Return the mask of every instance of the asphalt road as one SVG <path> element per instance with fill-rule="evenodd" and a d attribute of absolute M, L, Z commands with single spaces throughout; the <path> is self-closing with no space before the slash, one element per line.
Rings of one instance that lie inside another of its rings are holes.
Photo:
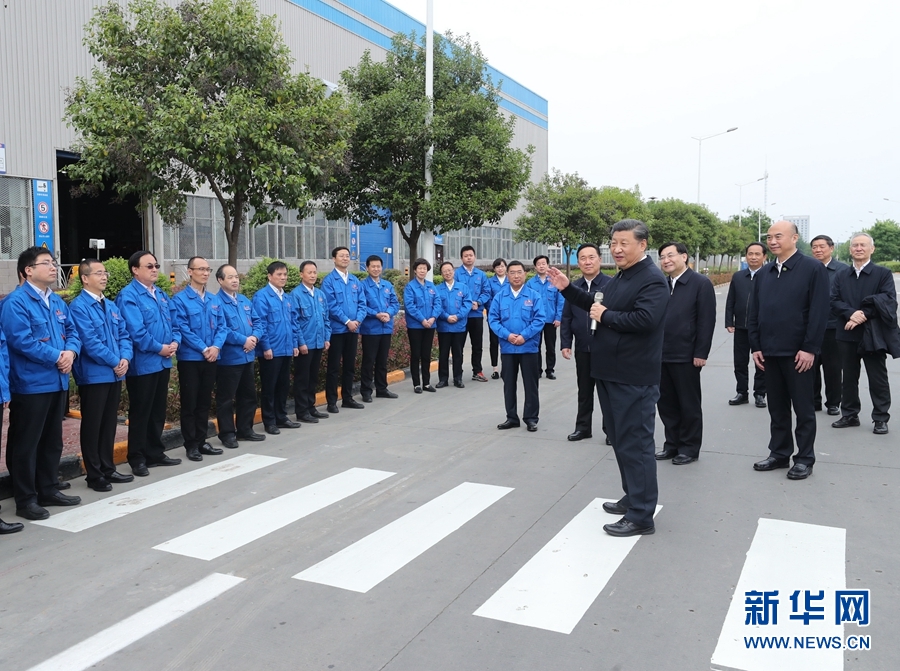
<path fill-rule="evenodd" d="M 684 669 L 891 669 L 900 668 L 898 560 L 898 433 L 875 437 L 870 425 L 841 431 L 830 428 L 831 418 L 819 413 L 816 471 L 807 481 L 787 481 L 784 471 L 756 473 L 751 463 L 767 455 L 768 413 L 752 406 L 728 407 L 734 393 L 730 334 L 718 327 L 709 364 L 703 374 L 705 429 L 701 459 L 690 466 L 659 465 L 660 496 L 656 535 L 612 540 L 598 527 L 613 517 L 597 512 L 600 500 L 622 495 L 613 451 L 603 443 L 598 412 L 593 440 L 566 442 L 574 423 L 575 362 L 559 360 L 557 381 L 542 380 L 539 432 L 495 430 L 504 417 L 501 382 L 468 382 L 464 388 L 414 396 L 410 381 L 394 385 L 399 400 L 378 399 L 363 410 L 344 410 L 329 420 L 177 468 L 160 469 L 108 494 L 95 493 L 77 480 L 69 493 L 83 496 L 81 507 L 53 510 L 47 524 L 26 523 L 25 532 L 0 538 L 0 669 L 254 670 L 261 669 L 331 669 L 353 671 Z M 834 624 L 836 591 L 870 589 L 869 625 Z M 747 590 L 780 590 L 778 625 L 745 626 Z M 826 634 L 868 636 L 869 650 L 796 648 L 795 636 Z M 807 625 L 791 619 L 790 591 L 823 593 L 824 619 Z M 743 636 L 789 635 L 793 650 L 747 650 Z M 900 390 L 900 363 L 890 361 L 891 386 Z M 2 516 L 15 521 L 12 500 L 5 500 Z M 862 376 L 863 416 L 872 410 Z M 720 322 L 727 287 L 720 287 Z"/>

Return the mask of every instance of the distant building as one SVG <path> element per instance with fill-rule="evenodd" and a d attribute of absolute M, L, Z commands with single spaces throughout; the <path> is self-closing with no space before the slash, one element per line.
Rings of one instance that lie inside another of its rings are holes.
<path fill-rule="evenodd" d="M 788 221 L 795 224 L 798 228 L 800 239 L 806 242 L 810 241 L 810 215 L 792 215 L 790 216 L 781 216 L 782 220 Z"/>

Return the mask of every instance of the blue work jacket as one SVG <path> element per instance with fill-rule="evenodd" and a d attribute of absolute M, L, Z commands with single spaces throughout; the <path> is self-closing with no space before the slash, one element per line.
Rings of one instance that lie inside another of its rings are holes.
<path fill-rule="evenodd" d="M 252 362 L 255 357 L 255 350 L 246 353 L 243 348 L 248 337 L 255 336 L 260 342 L 265 332 L 263 323 L 253 307 L 251 301 L 244 295 L 238 293 L 234 299 L 225 290 L 221 290 L 216 294 L 224 316 L 226 336 L 220 354 L 219 365 L 226 366 L 237 366 Z"/>
<path fill-rule="evenodd" d="M 330 342 L 331 334 L 331 325 L 326 297 L 322 291 L 314 287 L 312 295 L 306 286 L 302 284 L 293 290 L 292 294 L 298 307 L 299 323 L 300 346 L 306 346 L 309 350 L 318 349 L 324 349 L 325 342 Z"/>
<path fill-rule="evenodd" d="M 172 297 L 173 319 L 182 337 L 182 343 L 177 354 L 178 359 L 184 361 L 205 361 L 203 350 L 209 347 L 219 348 L 219 358 L 227 335 L 222 306 L 217 295 L 206 292 L 203 298 L 189 285 Z"/>
<path fill-rule="evenodd" d="M 389 335 L 393 333 L 393 318 L 399 311 L 399 301 L 393 285 L 382 278 L 377 285 L 370 276 L 361 281 L 366 307 L 366 316 L 361 325 L 360 330 L 361 335 Z M 387 313 L 392 318 L 387 322 L 382 322 L 374 315 L 378 313 Z"/>
<path fill-rule="evenodd" d="M 326 296 L 331 324 L 331 333 L 336 334 L 348 333 L 348 329 L 345 324 L 349 321 L 357 321 L 361 323 L 366 317 L 366 302 L 360 279 L 349 273 L 346 284 L 337 270 L 333 270 L 322 280 L 321 289 Z"/>
<path fill-rule="evenodd" d="M 514 297 L 508 282 L 505 287 L 493 300 L 489 314 L 489 326 L 499 338 L 501 354 L 512 354 L 535 353 L 539 350 L 541 335 L 545 322 L 545 316 L 540 293 L 526 284 L 520 291 L 518 297 Z M 508 341 L 509 334 L 517 334 L 524 337 L 525 343 L 521 345 L 514 345 Z"/>
<path fill-rule="evenodd" d="M 123 358 L 131 362 L 133 355 L 133 347 L 125 323 L 118 306 L 111 300 L 105 299 L 102 305 L 96 298 L 83 290 L 69 305 L 70 315 L 82 344 L 82 351 L 73 364 L 73 375 L 78 386 L 85 385 L 111 383 L 124 379 L 124 376 L 116 376 L 113 370 Z"/>
<path fill-rule="evenodd" d="M 558 289 L 550 282 L 549 277 L 546 281 L 541 282 L 540 277 L 536 275 L 525 283 L 526 285 L 539 292 L 543 300 L 543 308 L 545 316 L 545 323 L 550 324 L 556 321 L 561 321 L 564 304 L 564 300 Z"/>
<path fill-rule="evenodd" d="M 466 332 L 467 319 L 471 306 L 472 298 L 465 284 L 455 281 L 452 290 L 448 288 L 446 282 L 436 286 L 441 305 L 441 312 L 436 323 L 438 332 L 447 333 Z M 454 315 L 459 319 L 453 324 L 448 321 L 449 317 Z"/>
<path fill-rule="evenodd" d="M 6 403 L 11 400 L 9 384 L 9 358 L 5 335 L 1 327 L 0 329 L 0 403 Z"/>
<path fill-rule="evenodd" d="M 440 316 L 441 310 L 441 303 L 435 285 L 426 279 L 422 285 L 414 278 L 408 282 L 404 290 L 404 304 L 407 329 L 423 329 L 422 321 Z M 436 328 L 436 324 L 430 328 Z"/>
<path fill-rule="evenodd" d="M 172 320 L 170 300 L 166 293 L 157 287 L 153 296 L 144 285 L 134 279 L 119 292 L 115 302 L 120 310 L 133 346 L 133 358 L 126 376 L 135 376 L 151 374 L 172 367 L 172 359 L 159 354 L 164 346 L 174 342 L 181 344 L 181 334 Z"/>
<path fill-rule="evenodd" d="M 488 276 L 481 270 L 475 267 L 470 274 L 463 265 L 456 269 L 454 274 L 455 282 L 464 283 L 467 287 L 472 301 L 477 302 L 477 308 L 471 310 L 468 314 L 468 318 L 482 318 L 485 305 L 490 301 L 491 297 Z"/>
<path fill-rule="evenodd" d="M 273 356 L 293 356 L 293 349 L 300 347 L 300 341 L 298 317 L 296 302 L 290 293 L 284 292 L 282 300 L 278 297 L 271 285 L 267 285 L 255 293 L 252 300 L 252 304 L 264 326 L 264 333 L 256 348 L 257 356 L 263 356 L 266 350 L 272 349 Z"/>
<path fill-rule="evenodd" d="M 501 283 L 499 279 L 495 274 L 488 279 L 488 283 L 490 298 L 484 308 L 489 311 L 491 302 L 495 296 L 499 293 L 501 289 L 508 285 L 508 277 L 505 277 L 503 282 Z"/>
<path fill-rule="evenodd" d="M 49 308 L 34 288 L 27 282 L 15 289 L 0 305 L 0 321 L 6 336 L 9 360 L 9 385 L 11 394 L 37 394 L 68 390 L 69 374 L 60 372 L 56 365 L 62 352 L 66 350 L 80 354 L 81 342 L 70 317 L 68 307 L 62 299 L 54 293 L 49 294 Z"/>

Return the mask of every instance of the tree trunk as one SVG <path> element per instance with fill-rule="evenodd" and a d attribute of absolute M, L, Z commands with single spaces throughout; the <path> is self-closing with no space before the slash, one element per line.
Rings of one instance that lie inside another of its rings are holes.
<path fill-rule="evenodd" d="M 411 270 L 414 260 L 418 258 L 418 243 L 421 233 L 416 220 L 410 222 L 410 232 L 407 233 L 404 225 L 400 225 L 399 228 L 401 235 L 408 244 L 409 256 L 409 265 Z"/>

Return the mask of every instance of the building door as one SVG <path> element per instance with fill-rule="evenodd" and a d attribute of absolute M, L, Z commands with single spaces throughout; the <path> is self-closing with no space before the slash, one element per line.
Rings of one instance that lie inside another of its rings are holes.
<path fill-rule="evenodd" d="M 383 269 L 394 268 L 394 252 L 392 248 L 393 241 L 391 228 L 384 229 L 377 222 L 359 226 L 359 252 L 360 268 L 365 269 L 365 260 L 371 255 L 376 255 L 383 258 Z"/>

